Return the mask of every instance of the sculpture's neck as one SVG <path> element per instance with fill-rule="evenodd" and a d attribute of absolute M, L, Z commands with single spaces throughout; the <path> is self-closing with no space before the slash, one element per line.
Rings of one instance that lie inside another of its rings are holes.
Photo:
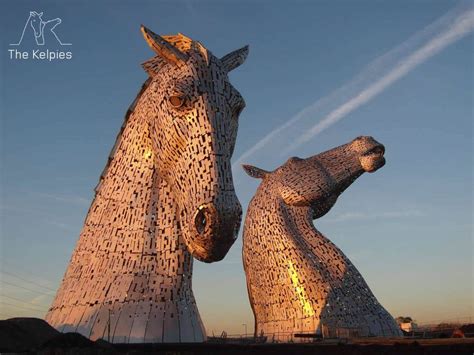
<path fill-rule="evenodd" d="M 327 184 L 321 184 L 322 193 L 310 204 L 313 212 L 312 219 L 320 218 L 328 212 L 336 202 L 338 197 L 359 177 L 364 173 L 357 157 L 352 156 L 345 151 L 344 146 L 337 148 L 315 156 L 309 159 L 314 160 L 314 164 L 321 166 L 327 175 Z M 344 161 L 344 166 L 341 165 L 341 161 Z"/>
<path fill-rule="evenodd" d="M 285 209 L 281 210 L 281 214 L 285 221 L 283 228 L 286 232 L 286 240 L 288 240 L 288 245 L 284 247 L 293 251 L 290 258 L 291 265 L 284 264 L 286 268 L 294 266 L 295 270 L 303 270 L 299 276 L 302 280 L 317 280 L 319 286 L 317 290 L 304 287 L 306 289 L 307 297 L 313 297 L 317 294 L 320 297 L 325 298 L 330 287 L 339 287 L 341 281 L 344 277 L 346 271 L 353 267 L 350 262 L 340 249 L 320 232 L 315 227 L 312 220 L 313 212 L 311 208 L 307 207 L 296 207 L 285 205 Z M 317 303 L 313 304 L 315 314 L 319 315 L 321 309 L 317 307 Z M 298 291 L 293 283 L 290 289 Z M 302 289 L 303 285 L 297 285 Z"/>
<path fill-rule="evenodd" d="M 202 341 L 205 335 L 191 287 L 192 267 L 192 258 L 183 241 L 178 221 L 177 205 L 170 187 L 162 178 L 154 162 L 156 153 L 151 148 L 147 119 L 150 115 L 150 106 L 144 104 L 139 95 L 129 111 L 102 175 L 76 247 L 60 288 L 46 318 L 49 323 L 62 330 L 76 331 L 95 339 L 103 337 L 108 326 L 114 342 L 143 341 L 162 341 L 177 342 L 184 338 L 188 341 Z"/>
<path fill-rule="evenodd" d="M 117 140 L 99 184 L 96 188 L 96 196 L 87 216 L 86 223 L 97 237 L 105 236 L 107 225 L 111 227 L 110 243 L 106 244 L 107 252 L 129 254 L 131 256 L 122 268 L 122 272 L 142 273 L 146 274 L 151 271 L 164 277 L 177 279 L 171 283 L 180 283 L 184 275 L 191 275 L 192 259 L 182 239 L 178 221 L 177 206 L 169 185 L 161 179 L 160 174 L 155 165 L 155 153 L 152 148 L 147 119 L 147 106 L 139 97 L 137 103 L 133 107 Z M 133 255 L 142 256 L 132 263 Z"/>

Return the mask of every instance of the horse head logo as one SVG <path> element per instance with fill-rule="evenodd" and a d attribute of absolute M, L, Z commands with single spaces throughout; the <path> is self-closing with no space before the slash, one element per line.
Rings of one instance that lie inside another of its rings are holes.
<path fill-rule="evenodd" d="M 17 46 L 21 44 L 27 29 L 31 28 L 33 31 L 34 37 L 37 45 L 45 45 L 45 34 L 51 34 L 57 41 L 61 46 L 67 45 L 71 45 L 71 43 L 66 43 L 62 42 L 56 33 L 55 29 L 58 25 L 62 23 L 62 20 L 59 18 L 48 20 L 43 20 L 43 12 L 30 11 L 29 16 L 25 23 L 21 36 L 18 42 L 9 45 Z"/>

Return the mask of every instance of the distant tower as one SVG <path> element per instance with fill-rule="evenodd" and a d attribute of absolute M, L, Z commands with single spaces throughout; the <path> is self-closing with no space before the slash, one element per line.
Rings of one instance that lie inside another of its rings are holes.
<path fill-rule="evenodd" d="M 295 333 L 322 333 L 325 337 L 348 336 L 401 336 L 396 322 L 376 299 L 359 272 L 339 248 L 314 228 L 313 219 L 320 218 L 330 210 L 340 194 L 365 172 L 373 172 L 384 165 L 384 147 L 370 137 L 359 137 L 352 142 L 306 159 L 292 158 L 272 173 L 252 166 L 243 166 L 249 175 L 263 180 L 249 205 L 245 221 L 243 243 L 243 258 L 250 301 L 255 318 L 255 335 L 263 334 L 272 339 L 284 341 L 302 339 L 293 337 Z"/>
<path fill-rule="evenodd" d="M 150 76 L 129 110 L 103 172 L 77 244 L 57 295 L 46 317 L 48 322 L 62 332 L 78 332 L 92 339 L 102 338 L 117 343 L 140 342 L 200 342 L 206 338 L 191 286 L 193 257 L 205 262 L 221 261 L 234 242 L 240 225 L 241 208 L 234 191 L 230 161 L 236 138 L 239 115 L 244 106 L 244 100 L 228 81 L 228 72 L 243 63 L 249 50 L 246 46 L 219 59 L 198 42 L 180 34 L 160 37 L 142 26 L 143 36 L 157 55 L 142 65 Z"/>

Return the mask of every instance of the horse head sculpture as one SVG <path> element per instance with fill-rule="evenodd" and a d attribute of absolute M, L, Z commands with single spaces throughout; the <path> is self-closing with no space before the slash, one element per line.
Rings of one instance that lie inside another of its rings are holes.
<path fill-rule="evenodd" d="M 221 260 L 235 241 L 241 220 L 241 207 L 234 190 L 230 162 L 236 139 L 239 115 L 245 105 L 242 97 L 229 82 L 228 73 L 244 62 L 248 52 L 247 46 L 218 59 L 201 44 L 181 34 L 161 37 L 142 26 L 141 31 L 156 55 L 142 64 L 149 76 L 137 97 L 130 107 L 101 177 L 78 242 L 59 290 L 45 320 L 61 331 L 77 331 L 93 339 L 103 338 L 106 330 L 110 331 L 110 342 L 198 342 L 206 339 L 205 330 L 198 312 L 192 289 L 193 257 L 208 263 Z"/>
<path fill-rule="evenodd" d="M 169 184 L 177 202 L 183 236 L 188 249 L 196 259 L 207 262 L 217 261 L 223 258 L 235 240 L 240 226 L 241 214 L 241 207 L 234 190 L 230 162 L 235 143 L 238 124 L 238 117 L 245 105 L 243 98 L 228 81 L 228 72 L 242 63 L 245 59 L 248 51 L 247 46 L 219 59 L 202 45 L 181 34 L 161 37 L 142 26 L 142 32 L 147 42 L 157 55 L 145 63 L 144 67 L 151 77 L 149 89 L 153 91 L 145 105 L 150 105 L 153 113 L 149 118 L 150 132 L 155 161 L 162 178 Z"/>
<path fill-rule="evenodd" d="M 324 216 L 335 203 L 338 196 L 360 176 L 365 172 L 373 173 L 385 164 L 384 154 L 385 150 L 384 146 L 371 137 L 361 136 L 351 142 L 314 156 L 304 159 L 293 157 L 275 171 L 270 173 L 255 167 L 244 165 L 244 169 L 250 176 L 260 178 L 268 177 L 272 182 L 273 188 L 277 191 L 284 203 L 290 206 L 306 206 L 311 208 L 315 219 Z"/>
<path fill-rule="evenodd" d="M 349 336 L 399 336 L 400 332 L 394 319 L 378 302 L 357 270 L 341 250 L 319 232 L 313 225 L 313 219 L 322 217 L 331 209 L 340 194 L 365 172 L 373 172 L 385 165 L 384 146 L 371 137 L 358 137 L 351 142 L 306 159 L 293 157 L 274 171 L 270 172 L 244 164 L 244 168 L 250 176 L 263 179 L 249 206 L 245 221 L 243 241 L 243 256 L 249 296 L 255 318 L 255 335 L 262 334 L 284 341 L 295 340 L 292 335 L 300 332 L 321 333 L 326 336 L 345 334 Z"/>

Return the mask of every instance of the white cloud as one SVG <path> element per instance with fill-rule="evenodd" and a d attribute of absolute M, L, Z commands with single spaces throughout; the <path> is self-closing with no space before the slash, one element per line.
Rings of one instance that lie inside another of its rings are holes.
<path fill-rule="evenodd" d="M 45 193 L 38 193 L 40 196 L 58 201 L 63 202 L 82 205 L 89 205 L 91 201 L 90 200 L 80 196 L 70 195 L 57 195 Z"/>
<path fill-rule="evenodd" d="M 419 210 L 413 209 L 415 210 L 392 211 L 382 212 L 349 212 L 340 214 L 333 217 L 324 218 L 324 221 L 329 222 L 337 222 L 355 220 L 380 219 L 397 219 L 402 218 L 421 217 L 426 215 Z"/>
<path fill-rule="evenodd" d="M 47 310 L 48 305 L 46 304 L 49 304 L 51 300 L 50 299 L 47 295 L 37 295 L 39 296 L 35 296 L 29 303 L 29 304 L 34 305 L 44 306 Z"/>

